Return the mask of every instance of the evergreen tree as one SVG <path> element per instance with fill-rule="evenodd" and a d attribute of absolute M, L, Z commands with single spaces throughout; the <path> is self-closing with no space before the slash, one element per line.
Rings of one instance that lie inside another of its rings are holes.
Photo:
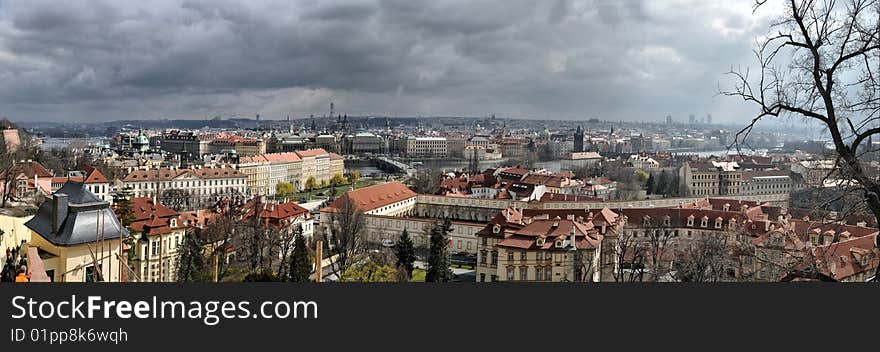
<path fill-rule="evenodd" d="M 196 282 L 209 281 L 211 276 L 207 269 L 206 260 L 204 253 L 204 249 L 200 240 L 195 232 L 188 232 L 184 237 L 177 254 L 177 262 L 178 264 L 176 277 L 178 282 Z"/>
<path fill-rule="evenodd" d="M 667 197 L 672 197 L 679 196 L 680 191 L 679 187 L 680 177 L 678 174 L 673 174 L 669 183 L 668 186 L 666 193 Z"/>
<path fill-rule="evenodd" d="M 479 159 L 476 150 L 473 150 L 469 160 L 469 172 L 471 175 L 475 175 L 481 173 Z"/>
<path fill-rule="evenodd" d="M 659 175 L 656 182 L 655 187 L 654 193 L 666 195 L 669 185 L 669 176 L 664 169 Z"/>
<path fill-rule="evenodd" d="M 647 194 L 652 194 L 654 193 L 655 183 L 655 179 L 653 175 L 654 174 L 649 174 L 649 175 L 646 182 L 646 186 Z"/>
<path fill-rule="evenodd" d="M 131 207 L 131 193 L 127 190 L 123 189 L 113 195 L 113 209 L 123 227 L 128 228 L 134 220 L 134 214 Z"/>
<path fill-rule="evenodd" d="M 408 275 L 411 275 L 414 268 L 414 263 L 416 259 L 414 245 L 406 229 L 404 229 L 395 247 L 395 252 L 397 259 L 396 267 L 403 267 Z"/>
<path fill-rule="evenodd" d="M 448 235 L 452 229 L 451 222 L 447 217 L 441 222 L 436 222 L 430 232 L 430 246 L 428 258 L 426 277 L 426 282 L 449 282 L 452 278 L 452 273 L 450 269 L 450 262 L 448 250 Z"/>
<path fill-rule="evenodd" d="M 305 239 L 302 235 L 301 230 L 300 228 L 294 239 L 295 240 L 294 249 L 290 260 L 289 281 L 294 282 L 310 282 L 309 275 L 311 274 L 312 268 L 309 254 Z"/>

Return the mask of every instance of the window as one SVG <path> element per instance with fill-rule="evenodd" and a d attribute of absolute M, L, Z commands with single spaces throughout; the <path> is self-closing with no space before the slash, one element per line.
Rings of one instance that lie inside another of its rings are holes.
<path fill-rule="evenodd" d="M 482 245 L 485 246 L 487 245 L 487 237 L 482 237 Z"/>
<path fill-rule="evenodd" d="M 543 280 L 543 268 L 541 267 L 536 267 L 536 272 L 535 276 L 536 280 Z"/>
<path fill-rule="evenodd" d="M 498 252 L 496 251 L 492 251 L 491 263 L 489 264 L 493 265 L 496 265 L 498 260 Z"/>
<path fill-rule="evenodd" d="M 528 268 L 524 266 L 522 267 L 520 267 L 520 280 L 523 281 L 527 281 Z"/>
<path fill-rule="evenodd" d="M 524 251 L 520 253 L 520 260 L 524 262 L 525 261 L 527 260 L 527 252 Z"/>
<path fill-rule="evenodd" d="M 101 270 L 101 266 L 99 264 L 98 269 L 97 275 L 97 279 L 96 281 L 96 276 L 95 265 L 92 265 L 85 267 L 84 274 L 84 281 L 86 282 L 90 282 L 103 281 Z"/>
<path fill-rule="evenodd" d="M 552 281 L 552 269 L 548 267 L 549 268 L 545 268 L 544 273 L 545 275 L 544 280 L 547 281 Z"/>
<path fill-rule="evenodd" d="M 550 258 L 551 260 L 551 253 L 549 252 L 545 252 L 545 259 L 549 260 Z"/>
<path fill-rule="evenodd" d="M 486 276 L 484 273 L 481 273 L 480 276 L 480 282 L 485 282 Z"/>
<path fill-rule="evenodd" d="M 508 251 L 507 254 L 507 260 L 509 261 L 513 261 L 514 259 L 514 253 L 512 251 Z"/>
<path fill-rule="evenodd" d="M 507 280 L 509 281 L 513 281 L 514 279 L 514 268 L 512 267 L 508 267 L 507 270 Z"/>

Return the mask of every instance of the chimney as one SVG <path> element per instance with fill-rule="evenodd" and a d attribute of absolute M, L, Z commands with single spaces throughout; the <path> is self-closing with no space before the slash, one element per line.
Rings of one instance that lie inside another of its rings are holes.
<path fill-rule="evenodd" d="M 52 233 L 57 233 L 65 219 L 68 211 L 68 198 L 67 194 L 60 193 L 60 194 L 53 194 L 52 213 Z"/>

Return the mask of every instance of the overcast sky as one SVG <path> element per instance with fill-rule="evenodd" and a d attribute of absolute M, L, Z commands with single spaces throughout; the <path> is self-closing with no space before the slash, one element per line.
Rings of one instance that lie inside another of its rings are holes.
<path fill-rule="evenodd" d="M 711 112 L 716 121 L 738 121 L 749 116 L 752 108 L 732 98 L 716 97 L 719 85 L 726 87 L 733 83 L 723 75 L 733 66 L 753 63 L 754 38 L 768 31 L 768 23 L 777 15 L 772 7 L 752 15 L 750 0 L 582 0 L 416 1 L 412 0 L 292 1 L 78 1 L 0 0 L 0 114 L 15 120 L 64 120 L 91 121 L 140 118 L 195 118 L 238 115 L 277 118 L 326 114 L 331 100 L 340 112 L 356 115 L 429 116 L 487 116 L 575 119 L 596 117 L 605 120 L 660 121 L 669 113 L 681 122 L 691 113 L 701 117 Z"/>

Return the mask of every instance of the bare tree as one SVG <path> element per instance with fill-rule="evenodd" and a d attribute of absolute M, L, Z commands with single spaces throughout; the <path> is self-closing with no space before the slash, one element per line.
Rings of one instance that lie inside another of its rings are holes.
<path fill-rule="evenodd" d="M 652 224 L 647 224 L 643 229 L 645 236 L 644 242 L 646 257 L 646 263 L 648 266 L 649 278 L 653 281 L 657 281 L 668 272 L 669 266 L 668 260 L 674 259 L 674 249 L 669 248 L 673 240 L 678 237 L 676 231 L 664 226 L 659 226 Z"/>
<path fill-rule="evenodd" d="M 836 166 L 831 173 L 853 186 L 867 208 L 876 219 L 880 219 L 880 180 L 866 172 L 859 158 L 865 154 L 876 151 L 871 144 L 861 145 L 880 132 L 880 85 L 876 76 L 880 68 L 880 0 L 785 0 L 786 14 L 772 26 L 778 32 L 761 41 L 755 51 L 760 66 L 759 77 L 752 80 L 748 70 L 730 71 L 736 81 L 734 89 L 723 94 L 739 97 L 761 109 L 750 123 L 738 132 L 734 142 L 738 146 L 746 141 L 754 126 L 763 118 L 796 117 L 823 127 L 831 138 L 836 154 Z M 756 0 L 756 10 L 770 0 Z"/>
<path fill-rule="evenodd" d="M 331 268 L 338 277 L 352 264 L 356 256 L 362 251 L 363 243 L 361 236 L 365 228 L 365 215 L 349 197 L 345 196 L 339 200 L 339 204 L 334 211 L 329 212 L 330 233 L 325 235 L 325 242 L 328 246 L 328 252 L 337 255 L 337 259 L 333 261 Z"/>
<path fill-rule="evenodd" d="M 181 211 L 188 210 L 193 204 L 192 194 L 187 190 L 174 188 L 175 189 L 167 189 L 162 192 L 160 202 L 173 209 L 176 211 Z"/>
<path fill-rule="evenodd" d="M 294 250 L 296 236 L 301 235 L 303 231 L 301 224 L 298 224 L 292 228 L 286 228 L 279 231 L 279 235 L 275 245 L 277 249 L 279 260 L 277 272 L 280 278 L 288 278 L 289 276 L 288 270 L 290 267 L 289 263 Z"/>
<path fill-rule="evenodd" d="M 440 181 L 440 172 L 431 168 L 424 168 L 416 171 L 412 178 L 410 180 L 411 187 L 414 192 L 421 194 L 435 194 L 439 191 Z"/>
<path fill-rule="evenodd" d="M 236 235 L 242 210 L 243 201 L 230 199 L 226 199 L 215 202 L 213 210 L 217 215 L 212 222 L 205 224 L 202 231 L 195 232 L 197 235 L 201 236 L 201 240 L 206 246 L 208 250 L 207 257 L 217 261 L 216 274 L 218 281 L 223 279 L 229 272 L 229 266 L 226 260 L 227 250 L 234 246 L 234 239 Z"/>
<path fill-rule="evenodd" d="M 726 237 L 726 233 L 720 234 L 706 234 L 686 245 L 683 249 L 676 253 L 676 258 L 673 265 L 676 272 L 676 278 L 682 281 L 691 282 L 716 282 L 724 279 L 726 267 L 728 251 Z"/>
<path fill-rule="evenodd" d="M 594 251 L 582 250 L 576 250 L 573 254 L 573 265 L 574 271 L 573 275 L 574 281 L 581 282 L 593 282 L 594 275 L 595 271 L 593 258 L 594 255 L 598 255 L 598 253 Z"/>
<path fill-rule="evenodd" d="M 617 234 L 613 249 L 615 271 L 614 269 L 613 277 L 616 282 L 639 282 L 644 280 L 646 255 L 647 246 L 643 242 L 637 241 L 635 235 L 622 231 Z"/>
<path fill-rule="evenodd" d="M 876 218 L 880 218 L 880 181 L 866 173 L 859 157 L 872 147 L 861 145 L 875 134 L 880 134 L 880 87 L 876 76 L 880 63 L 880 0 L 848 0 L 844 1 L 824 0 L 784 0 L 786 14 L 771 27 L 777 32 L 760 42 L 754 52 L 760 66 L 759 77 L 752 78 L 748 69 L 730 71 L 736 82 L 733 89 L 722 94 L 738 97 L 758 107 L 760 112 L 736 134 L 734 145 L 747 144 L 748 137 L 755 125 L 764 118 L 793 117 L 818 124 L 828 132 L 836 152 L 837 166 L 834 171 L 837 176 L 856 185 L 867 206 Z M 770 0 L 757 0 L 755 10 Z"/>

